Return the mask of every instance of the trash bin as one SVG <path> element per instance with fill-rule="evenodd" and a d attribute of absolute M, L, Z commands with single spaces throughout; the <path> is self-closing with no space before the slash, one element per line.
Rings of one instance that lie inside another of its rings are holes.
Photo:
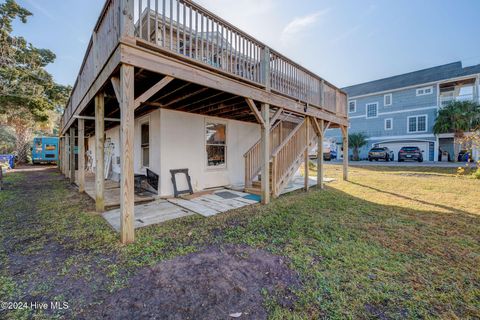
<path fill-rule="evenodd" d="M 9 167 L 13 169 L 15 166 L 15 156 L 13 155 L 7 154 L 3 154 L 5 155 L 0 155 L 0 163 L 6 162 L 7 164 L 8 162 Z"/>

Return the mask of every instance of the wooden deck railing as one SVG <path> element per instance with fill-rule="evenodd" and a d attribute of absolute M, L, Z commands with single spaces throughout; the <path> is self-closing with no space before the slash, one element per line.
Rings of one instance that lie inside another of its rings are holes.
<path fill-rule="evenodd" d="M 336 87 L 252 37 L 216 15 L 189 0 L 133 0 L 135 37 L 165 49 L 205 64 L 253 84 L 313 106 L 341 115 L 346 116 L 346 95 Z M 107 0 L 93 32 L 80 70 L 62 119 L 62 128 L 72 116 L 122 37 L 121 30 L 128 29 L 121 23 L 129 19 L 122 19 L 121 0 Z"/>
<path fill-rule="evenodd" d="M 333 113 L 337 113 L 339 103 L 345 101 L 340 111 L 341 116 L 346 114 L 346 96 L 343 92 L 318 76 L 260 42 L 214 14 L 191 1 L 185 0 L 135 0 L 135 22 L 136 36 L 156 45 L 201 62 L 245 80 L 269 88 L 273 91 L 311 105 L 323 108 Z"/>
<path fill-rule="evenodd" d="M 74 114 L 75 110 L 80 104 L 88 90 L 118 44 L 120 37 L 120 6 L 121 0 L 107 0 L 103 8 L 100 16 L 95 26 L 90 40 L 78 75 L 65 109 L 62 119 L 62 128 Z"/>

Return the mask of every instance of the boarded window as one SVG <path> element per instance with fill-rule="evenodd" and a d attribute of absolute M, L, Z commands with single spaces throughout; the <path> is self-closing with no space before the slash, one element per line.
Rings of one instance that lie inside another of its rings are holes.
<path fill-rule="evenodd" d="M 142 158 L 142 166 L 145 167 L 149 167 L 149 123 L 145 123 L 141 125 L 141 138 Z"/>
<path fill-rule="evenodd" d="M 225 167 L 226 163 L 226 125 L 219 123 L 206 123 L 206 145 L 207 167 Z"/>

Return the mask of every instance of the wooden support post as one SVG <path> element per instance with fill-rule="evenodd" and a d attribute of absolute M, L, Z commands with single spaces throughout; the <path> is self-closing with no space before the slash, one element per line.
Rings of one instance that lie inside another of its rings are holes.
<path fill-rule="evenodd" d="M 104 212 L 104 166 L 104 124 L 104 95 L 102 91 L 95 96 L 95 149 L 96 147 L 95 156 L 95 187 L 96 209 L 97 212 Z"/>
<path fill-rule="evenodd" d="M 270 67 L 270 48 L 266 46 L 265 46 L 263 50 L 263 55 L 261 63 L 261 65 L 262 81 L 265 86 L 265 90 L 269 91 L 271 90 Z"/>
<path fill-rule="evenodd" d="M 306 122 L 305 131 L 306 142 L 305 140 L 306 146 L 304 153 L 304 190 L 307 191 L 309 190 L 309 139 L 310 141 L 309 133 L 309 129 L 310 121 L 309 117 L 306 117 L 305 120 Z"/>
<path fill-rule="evenodd" d="M 58 168 L 62 174 L 63 170 L 63 137 L 59 137 L 58 155 L 58 159 L 57 164 Z"/>
<path fill-rule="evenodd" d="M 85 134 L 84 125 L 84 119 L 78 119 L 78 180 L 79 192 L 84 192 L 85 190 L 85 143 L 84 132 Z"/>
<path fill-rule="evenodd" d="M 120 94 L 121 98 L 120 103 L 121 116 L 120 129 L 120 141 L 122 141 L 120 148 L 120 157 L 121 173 L 120 190 L 121 242 L 124 244 L 130 243 L 134 241 L 134 171 L 133 156 L 134 152 L 133 148 L 134 140 L 134 112 L 135 108 L 134 101 L 134 67 L 129 65 L 122 65 L 120 71 Z"/>
<path fill-rule="evenodd" d="M 348 181 L 348 158 L 349 154 L 348 139 L 348 127 L 346 126 L 342 126 L 341 129 L 342 129 L 343 141 L 343 180 Z"/>
<path fill-rule="evenodd" d="M 134 36 L 134 28 L 135 28 L 133 20 L 134 20 L 134 0 L 121 0 L 121 4 L 120 25 L 120 37 L 133 38 Z M 142 12 L 139 12 L 140 17 Z"/>
<path fill-rule="evenodd" d="M 70 170 L 69 174 L 71 184 L 75 183 L 75 128 L 72 126 L 70 129 L 70 155 L 69 153 L 70 159 Z"/>
<path fill-rule="evenodd" d="M 262 162 L 261 177 L 261 199 L 263 204 L 268 204 L 270 201 L 270 143 L 269 134 L 270 130 L 270 118 L 269 109 L 270 109 L 268 104 L 261 104 L 261 112 L 264 123 L 261 128 L 261 156 Z"/>
<path fill-rule="evenodd" d="M 69 155 L 70 145 L 70 141 L 69 134 L 67 133 L 65 133 L 65 142 L 64 159 L 65 159 L 64 164 L 64 175 L 66 179 L 68 174 L 70 163 L 69 165 L 70 159 Z"/>
<path fill-rule="evenodd" d="M 323 146 L 324 134 L 324 120 L 321 120 L 320 124 L 319 125 L 320 129 L 318 133 L 317 154 L 317 185 L 320 189 L 324 189 L 324 166 L 323 168 L 324 161 L 323 156 L 324 150 Z"/>

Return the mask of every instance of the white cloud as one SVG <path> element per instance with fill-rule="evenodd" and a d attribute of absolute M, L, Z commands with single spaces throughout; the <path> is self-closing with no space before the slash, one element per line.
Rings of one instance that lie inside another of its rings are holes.
<path fill-rule="evenodd" d="M 310 27 L 316 24 L 319 18 L 327 14 L 330 10 L 329 8 L 301 17 L 296 17 L 286 25 L 282 32 L 281 37 L 284 43 L 288 42 L 295 37 L 306 31 Z"/>
<path fill-rule="evenodd" d="M 48 18 L 52 20 L 56 20 L 54 16 L 46 9 L 42 6 L 35 2 L 31 0 L 26 0 L 29 4 L 41 13 Z"/>

